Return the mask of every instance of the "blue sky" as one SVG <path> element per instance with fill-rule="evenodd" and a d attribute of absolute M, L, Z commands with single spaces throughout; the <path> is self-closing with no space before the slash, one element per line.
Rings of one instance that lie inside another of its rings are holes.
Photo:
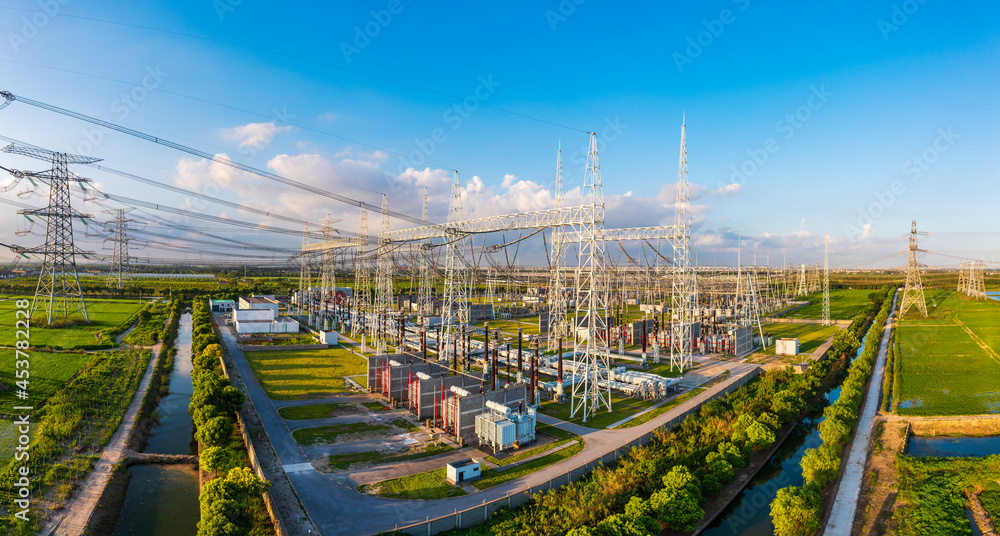
<path fill-rule="evenodd" d="M 609 226 L 671 224 L 681 116 L 686 113 L 690 178 L 695 185 L 695 253 L 700 263 L 734 264 L 737 235 L 745 236 L 744 263 L 821 262 L 823 229 L 831 232 L 832 266 L 896 266 L 906 261 L 898 254 L 912 218 L 927 232 L 928 266 L 958 264 L 954 256 L 1000 261 L 997 236 L 971 236 L 998 227 L 1000 38 L 996 2 L 895 1 L 819 3 L 737 1 L 618 3 L 574 0 L 489 4 L 354 1 L 346 5 L 281 7 L 253 1 L 148 2 L 124 11 L 118 2 L 54 2 L 60 12 L 41 16 L 47 3 L 7 1 L 0 10 L 0 89 L 118 123 L 289 176 L 378 206 L 385 191 L 392 209 L 419 217 L 422 186 L 430 188 L 432 220 L 445 220 L 451 169 L 457 169 L 467 187 L 466 212 L 479 216 L 545 207 L 551 201 L 556 147 L 562 142 L 567 191 L 582 183 L 587 129 L 598 132 Z M 56 150 L 92 153 L 113 168 L 317 223 L 330 212 L 346 230 L 357 230 L 357 209 L 203 162 L 184 154 L 48 112 L 17 102 L 0 111 L 0 135 Z M 260 218 L 149 187 L 95 170 L 79 169 L 106 192 L 253 222 Z M 23 227 L 11 205 L 0 205 L 0 242 L 32 245 L 42 238 L 12 234 Z M 224 230 L 210 232 L 295 249 L 300 237 Z M 3 166 L 41 170 L 43 164 L 0 155 Z M 15 197 L 13 190 L 0 197 L 39 206 L 43 197 Z M 181 249 L 192 247 L 178 230 L 164 229 Z M 157 216 L 191 225 L 213 226 L 167 213 Z M 150 249 L 143 256 L 184 256 L 183 252 Z M 126 105 L 121 95 L 142 96 Z"/>

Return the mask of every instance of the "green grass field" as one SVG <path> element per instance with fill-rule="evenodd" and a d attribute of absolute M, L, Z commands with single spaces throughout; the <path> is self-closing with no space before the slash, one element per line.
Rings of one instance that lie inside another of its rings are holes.
<path fill-rule="evenodd" d="M 281 417 L 288 420 L 305 420 L 331 417 L 334 410 L 340 410 L 345 413 L 353 409 L 353 413 L 361 413 L 353 405 L 344 403 L 331 403 L 325 404 L 299 406 L 293 406 L 280 408 L 278 412 Z"/>
<path fill-rule="evenodd" d="M 366 360 L 339 346 L 334 348 L 314 350 L 245 352 L 246 357 L 255 374 L 270 398 L 277 400 L 290 400 L 321 397 L 345 393 L 349 391 L 343 376 L 365 374 L 367 369 Z"/>
<path fill-rule="evenodd" d="M 45 319 L 43 313 L 37 312 L 30 325 L 29 339 L 32 347 L 42 347 L 68 349 L 81 346 L 101 344 L 97 334 L 102 329 L 116 328 L 142 307 L 145 302 L 95 299 L 86 300 L 90 323 L 55 329 L 45 327 Z M 0 299 L 0 327 L 0 346 L 14 346 L 16 339 L 16 299 L 31 299 L 26 297 Z"/>
<path fill-rule="evenodd" d="M 569 402 L 559 403 L 552 401 L 543 402 L 540 411 L 544 414 L 572 423 L 597 429 L 601 429 L 650 407 L 656 404 L 659 400 L 645 400 L 622 396 L 618 392 L 611 391 L 611 403 L 612 411 L 608 412 L 604 406 L 584 424 L 579 414 L 571 420 L 570 415 L 571 408 Z"/>
<path fill-rule="evenodd" d="M 418 452 L 410 451 L 398 454 L 370 451 L 350 454 L 332 455 L 328 457 L 329 465 L 336 468 L 346 470 L 353 464 L 365 464 L 371 466 L 415 460 L 433 456 L 454 450 L 453 447 L 440 443 L 435 442 L 426 445 Z"/>
<path fill-rule="evenodd" d="M 910 312 L 899 326 L 900 355 L 898 359 L 900 388 L 899 413 L 911 415 L 959 415 L 997 413 L 1000 407 L 1000 303 L 992 300 L 969 300 L 954 292 L 938 290 L 928 297 L 928 319 Z M 931 297 L 938 307 L 933 307 Z M 981 341 L 987 349 L 980 346 Z"/>
<path fill-rule="evenodd" d="M 803 324 L 774 323 L 762 325 L 764 333 L 773 335 L 775 340 L 782 338 L 799 338 L 799 354 L 808 354 L 820 346 L 831 336 L 840 330 L 838 326 L 824 326 L 817 324 Z M 764 353 L 771 355 L 775 355 L 775 344 L 771 344 Z"/>
<path fill-rule="evenodd" d="M 28 351 L 30 376 L 27 390 L 29 395 L 28 400 L 21 400 L 16 397 L 17 389 L 15 373 L 15 363 L 16 351 L 12 349 L 0 349 L 0 380 L 6 389 L 0 390 L 0 408 L 7 413 L 13 405 L 24 405 L 37 407 L 46 400 L 89 361 L 96 357 L 95 354 L 75 353 L 61 353 L 37 351 Z"/>
<path fill-rule="evenodd" d="M 468 494 L 463 490 L 450 484 L 445 479 L 447 471 L 444 468 L 371 484 L 359 486 L 358 491 L 365 493 L 370 493 L 382 497 L 398 499 L 438 499 L 461 496 Z"/>
<path fill-rule="evenodd" d="M 830 291 L 830 311 L 831 319 L 838 320 L 850 320 L 868 304 L 869 300 L 868 295 L 874 290 L 849 290 L 839 289 Z M 795 298 L 797 300 L 808 301 L 812 303 L 783 316 L 787 318 L 808 319 L 822 319 L 822 293 L 819 292 Z"/>

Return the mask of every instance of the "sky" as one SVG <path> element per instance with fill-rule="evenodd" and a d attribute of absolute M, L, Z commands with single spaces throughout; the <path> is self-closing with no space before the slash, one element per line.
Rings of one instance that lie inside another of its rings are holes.
<path fill-rule="evenodd" d="M 694 223 L 692 256 L 700 264 L 735 265 L 740 243 L 742 264 L 821 263 L 828 231 L 831 268 L 897 267 L 905 264 L 906 235 L 916 219 L 925 266 L 957 266 L 960 257 L 1000 263 L 1000 211 L 995 210 L 1000 176 L 1000 32 L 997 2 L 882 1 L 819 3 L 738 1 L 617 3 L 586 0 L 486 3 L 424 3 L 407 0 L 283 6 L 245 0 L 142 2 L 125 9 L 113 2 L 0 0 L 0 90 L 123 126 L 263 170 L 369 205 L 369 233 L 379 231 L 382 193 L 393 211 L 420 219 L 425 186 L 431 222 L 446 221 L 453 170 L 462 180 L 464 217 L 480 217 L 553 207 L 556 153 L 561 146 L 567 204 L 581 198 L 589 131 L 597 134 L 608 228 L 673 224 L 681 123 L 685 120 Z M 315 232 L 329 214 L 345 234 L 358 232 L 358 207 L 17 101 L 0 110 L 1 139 L 104 159 L 97 165 L 285 217 L 270 218 L 82 165 L 71 168 L 103 192 L 165 207 L 133 211 L 137 257 L 189 259 L 282 259 L 302 245 L 301 235 L 235 227 L 175 213 L 176 209 L 301 231 L 304 219 Z M 0 243 L 33 246 L 44 242 L 44 224 L 27 222 L 10 202 L 37 207 L 46 204 L 47 189 L 21 182 L 0 197 Z M 74 207 L 105 222 L 121 202 L 74 199 Z M 540 238 L 525 240 L 518 263 L 544 264 Z M 0 166 L 41 171 L 46 163 L 0 152 Z M 77 224 L 78 246 L 107 255 L 106 244 Z M 206 234 L 276 249 L 243 251 Z M 517 232 L 487 239 L 487 244 L 516 239 Z M 393 218 L 393 230 L 415 225 Z M 631 243 L 632 256 L 650 253 Z"/>

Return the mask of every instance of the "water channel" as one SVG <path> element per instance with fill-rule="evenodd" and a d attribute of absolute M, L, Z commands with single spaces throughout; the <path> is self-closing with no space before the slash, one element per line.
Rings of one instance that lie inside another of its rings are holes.
<path fill-rule="evenodd" d="M 770 515 L 770 505 L 777 495 L 777 490 L 789 486 L 802 486 L 804 482 L 800 462 L 806 449 L 820 447 L 823 443 L 819 436 L 819 426 L 823 419 L 822 411 L 839 398 L 841 388 L 837 386 L 824 394 L 824 402 L 810 409 L 805 419 L 800 422 L 763 468 L 740 494 L 726 507 L 721 516 L 702 532 L 702 536 L 772 536 L 775 530 Z M 859 356 L 865 346 L 863 341 L 855 357 Z"/>
<path fill-rule="evenodd" d="M 114 532 L 114 536 L 195 536 L 199 519 L 198 480 L 197 471 L 185 465 L 145 465 L 128 468 L 131 474 L 125 499 Z M 191 378 L 192 358 L 191 354 L 192 318 L 188 313 L 181 316 L 175 345 L 177 352 L 168 395 L 162 398 L 157 408 L 158 424 L 154 427 L 148 440 L 145 452 L 164 454 L 192 454 L 193 422 L 186 410 L 193 391 Z"/>

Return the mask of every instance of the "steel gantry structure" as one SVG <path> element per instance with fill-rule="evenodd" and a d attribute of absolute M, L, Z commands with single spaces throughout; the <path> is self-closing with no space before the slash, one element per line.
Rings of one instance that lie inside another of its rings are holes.
<path fill-rule="evenodd" d="M 386 218 L 387 204 L 383 198 L 383 221 L 375 257 L 378 268 L 375 284 L 379 294 L 375 313 L 391 314 L 391 254 L 395 248 L 408 243 L 419 243 L 424 252 L 434 246 L 430 241 L 446 248 L 441 338 L 437 341 L 439 358 L 451 360 L 457 344 L 452 345 L 461 327 L 469 323 L 473 267 L 465 256 L 474 235 L 512 231 L 553 229 L 552 255 L 550 259 L 550 321 L 554 334 L 568 334 L 564 292 L 565 280 L 564 256 L 568 245 L 577 244 L 577 259 L 574 276 L 577 316 L 573 323 L 574 353 L 582 365 L 572 370 L 571 417 L 581 416 L 585 422 L 603 406 L 610 411 L 610 388 L 606 377 L 610 362 L 608 343 L 608 299 L 610 285 L 605 246 L 609 242 L 665 240 L 674 248 L 674 260 L 668 272 L 672 280 L 672 337 L 671 364 L 683 368 L 690 368 L 692 354 L 691 331 L 696 289 L 695 274 L 690 265 L 690 203 L 687 176 L 685 127 L 682 123 L 675 225 L 616 229 L 605 229 L 605 208 L 596 134 L 590 134 L 582 203 L 562 207 L 561 154 L 557 159 L 556 203 L 554 208 L 470 219 L 464 219 L 461 187 L 457 171 L 453 175 L 447 223 L 427 224 L 426 209 L 422 216 L 423 226 L 389 231 Z M 334 248 L 357 247 L 360 254 L 356 260 L 356 271 L 368 273 L 367 256 L 363 250 L 369 243 L 364 215 L 358 237 L 304 245 L 303 252 L 319 252 Z M 420 255 L 421 283 L 420 312 L 425 315 L 430 267 L 430 255 Z M 367 293 L 370 284 L 360 281 Z"/>

